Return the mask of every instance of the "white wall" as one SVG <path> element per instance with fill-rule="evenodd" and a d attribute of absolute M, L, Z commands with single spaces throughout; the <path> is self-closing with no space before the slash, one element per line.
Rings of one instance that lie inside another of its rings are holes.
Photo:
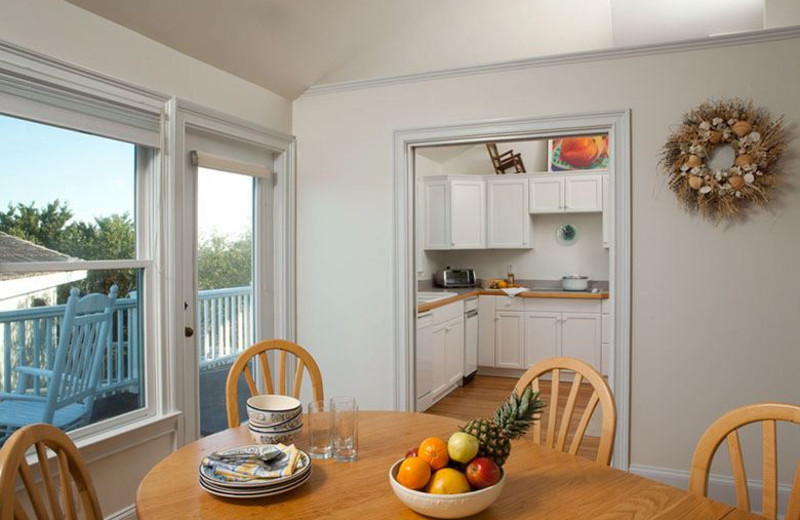
<path fill-rule="evenodd" d="M 791 140 L 785 158 L 786 185 L 769 209 L 752 211 L 746 221 L 716 226 L 681 211 L 657 168 L 661 146 L 686 111 L 708 99 L 735 96 L 751 99 L 795 125 L 800 119 L 800 67 L 791 66 L 800 52 L 800 39 L 539 67 L 521 71 L 460 77 L 303 97 L 294 102 L 293 129 L 299 140 L 298 209 L 298 325 L 300 343 L 312 347 L 326 373 L 326 394 L 354 394 L 364 405 L 384 407 L 392 403 L 393 359 L 393 130 L 492 119 L 577 113 L 632 108 L 632 201 L 632 234 L 632 330 L 631 463 L 687 471 L 697 439 L 713 419 L 735 406 L 766 400 L 800 402 L 798 380 L 800 324 L 800 241 L 796 240 L 800 213 L 800 181 L 797 176 L 800 143 Z M 796 460 L 800 453 L 798 439 L 781 439 L 781 460 Z M 780 478 L 790 482 L 792 467 L 784 463 Z"/>
<path fill-rule="evenodd" d="M 246 119 L 285 133 L 291 130 L 291 106 L 289 102 L 271 92 L 195 60 L 60 0 L 0 0 L 0 39 L 164 94 L 171 95 Z M 170 453 L 173 442 L 171 434 L 147 437 L 147 441 L 103 459 L 89 453 L 89 468 L 95 483 L 103 512 L 107 516 L 133 505 L 140 480 L 150 468 Z"/>
<path fill-rule="evenodd" d="M 578 274 L 588 276 L 592 280 L 609 280 L 609 258 L 608 251 L 602 247 L 602 218 L 600 213 L 588 213 L 584 214 L 546 215 L 535 215 L 531 217 L 533 221 L 533 248 L 529 250 L 479 250 L 425 251 L 428 262 L 427 269 L 422 278 L 430 279 L 434 270 L 450 266 L 456 268 L 466 267 L 475 269 L 478 278 L 506 278 L 508 264 L 512 264 L 516 279 L 559 280 L 563 275 Z M 577 228 L 579 236 L 578 241 L 570 246 L 560 245 L 556 239 L 556 228 L 569 222 Z"/>
<path fill-rule="evenodd" d="M 175 96 L 252 121 L 288 134 L 291 128 L 291 105 L 287 100 L 267 90 L 187 56 L 123 27 L 81 9 L 62 0 L 0 0 L 0 38 L 46 55 L 171 96 Z"/>

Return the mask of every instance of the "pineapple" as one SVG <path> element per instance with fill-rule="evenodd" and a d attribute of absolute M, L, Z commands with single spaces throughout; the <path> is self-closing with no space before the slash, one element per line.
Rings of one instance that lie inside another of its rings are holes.
<path fill-rule="evenodd" d="M 520 398 L 515 389 L 501 406 L 497 408 L 492 419 L 481 418 L 472 420 L 464 426 L 459 429 L 478 438 L 480 445 L 477 457 L 488 457 L 493 459 L 499 466 L 503 466 L 510 453 L 510 440 L 523 436 L 538 417 L 545 405 L 543 401 L 538 399 L 539 392 L 534 392 L 531 386 L 527 386 Z"/>

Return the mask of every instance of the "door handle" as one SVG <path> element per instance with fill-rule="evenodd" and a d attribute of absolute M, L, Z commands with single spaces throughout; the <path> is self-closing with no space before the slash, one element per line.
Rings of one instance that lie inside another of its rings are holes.
<path fill-rule="evenodd" d="M 194 334 L 194 330 L 192 327 L 186 326 L 184 330 L 185 337 L 188 338 L 192 337 Z"/>

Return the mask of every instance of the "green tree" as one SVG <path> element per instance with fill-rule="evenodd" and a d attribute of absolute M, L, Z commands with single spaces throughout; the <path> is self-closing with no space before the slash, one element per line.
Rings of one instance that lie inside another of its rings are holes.
<path fill-rule="evenodd" d="M 252 284 L 252 257 L 251 236 L 249 232 L 237 239 L 230 239 L 223 235 L 215 234 L 202 241 L 199 245 L 198 252 L 198 289 L 203 290 L 245 286 Z"/>

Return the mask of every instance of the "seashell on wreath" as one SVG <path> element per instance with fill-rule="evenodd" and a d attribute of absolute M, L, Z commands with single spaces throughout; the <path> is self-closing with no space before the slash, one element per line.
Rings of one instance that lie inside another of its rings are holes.
<path fill-rule="evenodd" d="M 776 163 L 784 150 L 786 128 L 782 116 L 773 122 L 765 108 L 754 108 L 752 101 L 732 100 L 707 102 L 684 114 L 681 125 L 668 139 L 662 150 L 661 169 L 669 178 L 668 183 L 685 209 L 715 221 L 739 215 L 742 209 L 752 204 L 766 205 L 770 200 L 771 191 L 778 181 L 778 170 Z M 730 146 L 735 154 L 733 164 L 722 170 L 710 170 L 708 163 L 718 146 Z"/>

